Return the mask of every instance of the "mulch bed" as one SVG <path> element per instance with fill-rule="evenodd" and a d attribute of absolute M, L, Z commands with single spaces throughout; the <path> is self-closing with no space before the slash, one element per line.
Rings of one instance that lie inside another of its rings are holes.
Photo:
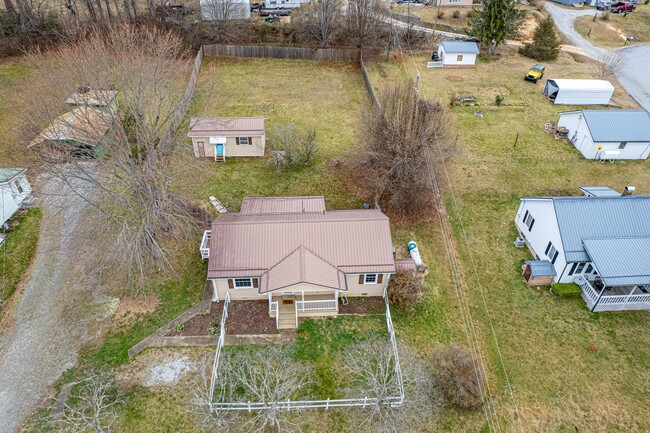
<path fill-rule="evenodd" d="M 339 304 L 339 314 L 381 314 L 385 313 L 385 300 L 381 297 L 370 297 L 366 298 L 358 297 L 359 298 L 349 297 L 349 302 L 347 305 Z"/>
<path fill-rule="evenodd" d="M 229 304 L 228 313 L 228 317 L 226 323 L 226 335 L 276 334 L 278 333 L 274 318 L 269 317 L 267 300 L 259 301 L 233 301 Z M 182 332 L 172 331 L 165 336 L 206 336 L 210 335 L 210 329 L 214 327 L 218 332 L 220 325 L 223 308 L 223 301 L 218 303 L 212 303 L 210 313 L 205 315 L 201 314 L 196 315 L 183 324 L 184 328 Z"/>

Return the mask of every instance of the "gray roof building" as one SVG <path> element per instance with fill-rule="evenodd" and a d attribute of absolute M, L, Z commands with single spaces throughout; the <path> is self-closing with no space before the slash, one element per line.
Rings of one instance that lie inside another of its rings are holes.
<path fill-rule="evenodd" d="M 478 54 L 480 51 L 477 44 L 474 42 L 450 41 L 443 41 L 440 45 L 443 47 L 446 53 L 474 54 Z"/>
<path fill-rule="evenodd" d="M 647 112 L 643 110 L 581 110 L 582 114 L 590 132 L 594 142 L 650 142 L 650 119 Z"/>

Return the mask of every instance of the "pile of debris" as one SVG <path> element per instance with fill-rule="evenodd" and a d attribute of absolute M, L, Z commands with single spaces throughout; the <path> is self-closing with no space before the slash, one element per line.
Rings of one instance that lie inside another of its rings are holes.
<path fill-rule="evenodd" d="M 556 124 L 549 122 L 547 122 L 544 126 L 544 131 L 545 133 L 554 134 L 554 138 L 557 139 L 566 139 L 568 136 L 569 131 L 568 129 L 564 127 L 560 127 Z"/>
<path fill-rule="evenodd" d="M 463 94 L 465 95 L 456 96 L 452 102 L 452 105 L 456 105 L 471 106 L 479 105 L 475 96 L 470 94 Z"/>

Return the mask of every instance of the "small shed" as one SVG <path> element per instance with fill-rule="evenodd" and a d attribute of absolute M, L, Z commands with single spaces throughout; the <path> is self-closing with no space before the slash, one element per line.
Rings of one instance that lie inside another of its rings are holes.
<path fill-rule="evenodd" d="M 30 195 L 32 190 L 31 186 L 26 176 L 26 168 L 0 168 L 0 216 L 3 218 L 1 224 L 3 224 L 12 217 L 15 212 L 20 208 Z"/>
<path fill-rule="evenodd" d="M 615 89 L 613 85 L 607 80 L 579 79 L 548 79 L 544 87 L 543 92 L 546 96 L 556 104 L 575 105 L 609 105 L 610 101 Z"/>
<path fill-rule="evenodd" d="M 444 41 L 438 45 L 437 55 L 442 62 L 444 67 L 473 67 L 475 64 L 476 58 L 480 51 L 476 42 Z"/>
<path fill-rule="evenodd" d="M 551 262 L 547 260 L 528 260 L 522 267 L 522 274 L 528 286 L 548 286 L 553 283 L 553 279 L 556 274 L 555 268 Z"/>
<path fill-rule="evenodd" d="M 582 111 L 561 112 L 558 126 L 568 128 L 568 139 L 582 154 L 585 158 L 600 160 L 635 159 L 647 159 L 650 153 L 650 118 L 645 110 L 580 110 Z"/>
<path fill-rule="evenodd" d="M 265 146 L 265 140 L 264 117 L 237 117 L 229 118 L 207 117 L 205 118 L 191 118 L 188 135 L 192 140 L 195 157 L 207 157 L 212 158 L 216 161 L 225 161 L 226 157 L 259 157 L 264 156 Z"/>
<path fill-rule="evenodd" d="M 101 90 L 88 87 L 80 87 L 76 92 L 70 95 L 66 100 L 66 104 L 77 107 L 91 107 L 110 112 L 115 112 L 118 105 L 117 95 L 119 91 L 113 90 Z"/>

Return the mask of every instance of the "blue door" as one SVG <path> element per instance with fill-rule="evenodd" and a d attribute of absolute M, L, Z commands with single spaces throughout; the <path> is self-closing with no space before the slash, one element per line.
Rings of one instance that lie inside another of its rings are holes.
<path fill-rule="evenodd" d="M 224 152 L 224 145 L 222 144 L 216 144 L 215 147 L 216 155 L 218 156 L 222 156 Z"/>

